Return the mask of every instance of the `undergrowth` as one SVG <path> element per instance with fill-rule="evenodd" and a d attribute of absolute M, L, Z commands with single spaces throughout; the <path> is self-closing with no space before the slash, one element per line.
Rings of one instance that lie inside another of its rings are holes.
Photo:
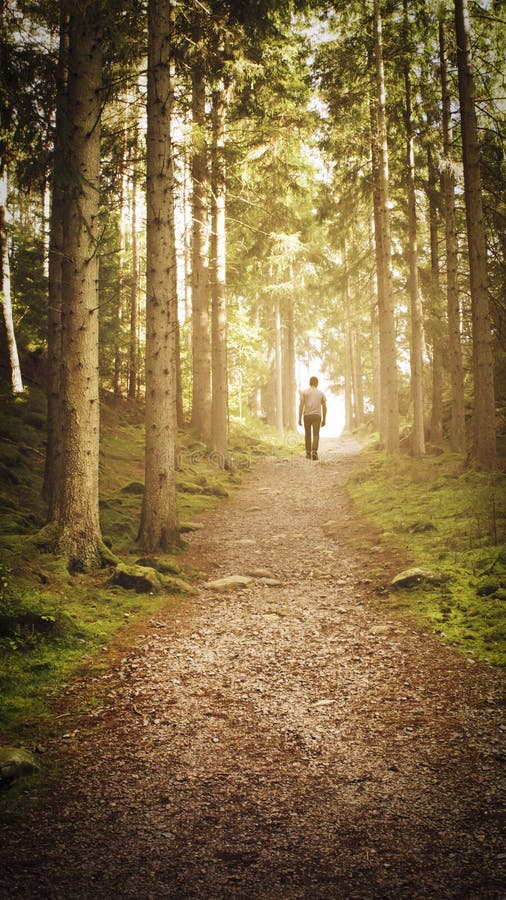
<path fill-rule="evenodd" d="M 424 582 L 415 587 L 390 591 L 386 602 L 398 609 L 406 608 L 431 625 L 446 641 L 476 658 L 497 666 L 505 666 L 506 659 L 506 478 L 503 472 L 484 472 L 465 466 L 462 457 L 448 453 L 416 460 L 403 456 L 393 459 L 375 451 L 366 451 L 365 465 L 356 472 L 349 484 L 349 491 L 362 515 L 378 527 L 381 542 L 415 566 L 430 570 L 441 576 L 439 586 Z"/>
<path fill-rule="evenodd" d="M 108 666 L 108 649 L 123 630 L 140 625 L 159 610 L 178 603 L 177 595 L 138 593 L 110 584 L 111 570 L 103 570 L 92 575 L 69 574 L 63 560 L 47 552 L 36 537 L 45 522 L 45 508 L 42 496 L 45 430 L 45 399 L 36 387 L 16 398 L 0 395 L 0 744 L 21 742 L 32 748 L 55 730 L 54 710 L 70 679 L 83 670 L 90 676 Z M 144 469 L 144 434 L 141 404 L 104 395 L 101 408 L 100 509 L 103 538 L 117 556 L 130 565 L 143 556 L 136 543 L 143 493 Z M 231 466 L 225 469 L 189 429 L 180 433 L 177 478 L 178 507 L 183 538 L 182 547 L 148 562 L 163 572 L 173 573 L 189 581 L 195 573 L 184 571 L 184 534 L 195 526 L 194 518 L 229 495 L 240 481 L 242 471 L 250 467 L 259 456 L 283 451 L 274 431 L 265 433 L 254 423 L 249 426 L 233 426 L 231 442 Z"/>

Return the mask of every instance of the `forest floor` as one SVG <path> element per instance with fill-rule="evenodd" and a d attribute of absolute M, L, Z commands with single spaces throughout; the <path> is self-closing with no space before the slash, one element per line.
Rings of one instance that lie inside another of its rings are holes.
<path fill-rule="evenodd" d="M 154 617 L 101 681 L 96 699 L 60 742 L 61 771 L 31 811 L 0 830 L 0 897 L 17 898 L 266 898 L 503 898 L 506 849 L 500 842 L 503 674 L 469 660 L 381 602 L 367 573 L 374 534 L 354 514 L 344 486 L 357 461 L 353 440 L 325 442 L 319 463 L 296 456 L 265 460 L 244 474 L 242 486 L 216 509 L 201 516 L 202 527 L 191 535 L 187 562 L 200 571 L 199 594 Z M 224 594 L 207 583 L 227 575 L 251 576 L 249 584 Z M 388 577 L 403 568 L 404 562 L 375 547 Z M 68 708 L 79 704 L 90 687 L 69 686 Z M 329 520 L 341 523 L 330 537 L 322 526 Z"/>

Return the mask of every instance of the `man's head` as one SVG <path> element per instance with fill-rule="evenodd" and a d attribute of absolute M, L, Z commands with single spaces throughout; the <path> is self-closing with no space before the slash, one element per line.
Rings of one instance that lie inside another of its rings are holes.
<path fill-rule="evenodd" d="M 309 383 L 311 387 L 317 387 L 318 385 L 318 379 L 316 376 L 312 376 L 310 379 Z"/>

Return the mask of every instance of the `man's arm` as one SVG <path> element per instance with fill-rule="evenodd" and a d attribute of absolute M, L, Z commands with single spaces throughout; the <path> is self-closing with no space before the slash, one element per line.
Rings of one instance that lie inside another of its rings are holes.
<path fill-rule="evenodd" d="M 302 424 L 302 418 L 304 407 L 304 398 L 302 394 L 300 398 L 298 417 L 300 427 Z"/>
<path fill-rule="evenodd" d="M 325 397 L 323 397 L 322 400 L 322 417 L 321 426 L 323 427 L 326 423 L 327 406 Z"/>

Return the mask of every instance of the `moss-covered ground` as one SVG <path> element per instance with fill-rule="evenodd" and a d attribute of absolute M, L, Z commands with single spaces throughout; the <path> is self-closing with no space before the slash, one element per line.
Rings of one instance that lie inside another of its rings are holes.
<path fill-rule="evenodd" d="M 54 728 L 55 705 L 70 679 L 80 675 L 90 677 L 110 665 L 109 648 L 124 632 L 137 628 L 160 609 L 179 602 L 178 593 L 139 593 L 111 583 L 112 570 L 104 569 L 92 575 L 68 573 L 63 560 L 48 552 L 39 533 L 45 522 L 45 506 L 42 496 L 45 431 L 45 400 L 42 392 L 35 387 L 16 399 L 0 395 L 0 743 L 39 742 Z M 100 507 L 103 538 L 121 560 L 130 566 L 140 559 L 144 565 L 155 565 L 159 572 L 189 581 L 195 573 L 184 571 L 184 533 L 193 527 L 193 519 L 231 493 L 241 479 L 241 472 L 261 456 L 284 451 L 274 433 L 257 425 L 233 427 L 231 446 L 231 467 L 225 470 L 188 429 L 180 433 L 177 484 L 182 543 L 173 553 L 146 560 L 136 542 L 142 501 L 144 472 L 143 406 L 110 396 L 103 396 L 100 462 Z"/>
<path fill-rule="evenodd" d="M 486 473 L 465 465 L 462 457 L 447 453 L 415 460 L 409 457 L 389 458 L 372 449 L 364 455 L 364 463 L 351 479 L 348 490 L 362 516 L 378 528 L 380 544 L 388 547 L 392 556 L 398 555 L 400 569 L 404 562 L 430 570 L 441 577 L 441 583 L 432 585 L 424 582 L 414 587 L 387 591 L 385 601 L 390 607 L 415 613 L 422 622 L 429 623 L 445 640 L 473 657 L 497 666 L 504 666 L 506 659 L 506 477 L 502 471 Z"/>

